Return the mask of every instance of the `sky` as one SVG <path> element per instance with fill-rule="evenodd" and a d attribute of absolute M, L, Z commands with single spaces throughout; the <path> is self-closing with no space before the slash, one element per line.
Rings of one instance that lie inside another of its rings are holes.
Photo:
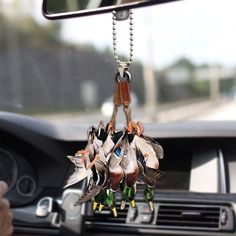
<path fill-rule="evenodd" d="M 175 60 L 181 57 L 186 57 L 199 64 L 205 63 L 220 64 L 231 67 L 236 65 L 236 55 L 235 51 L 236 33 L 236 16 L 235 12 L 236 6 L 236 0 L 185 0 L 178 2 L 136 9 L 134 9 L 134 59 L 143 61 L 145 63 L 152 64 L 158 67 L 162 67 L 172 63 Z M 106 48 L 112 48 L 112 13 L 94 16 L 82 17 L 71 19 L 61 21 L 63 25 L 61 35 L 64 40 L 72 42 L 76 44 L 92 44 L 99 50 L 103 50 Z M 118 53 L 129 56 L 129 36 L 128 21 L 117 23 L 118 33 Z M 30 12 L 42 25 L 48 21 L 41 15 L 41 1 L 21 0 L 24 4 L 26 11 L 28 6 Z M 34 6 L 34 12 L 30 11 L 33 4 Z M 2 1 L 8 2 L 11 0 L 1 0 Z"/>
<path fill-rule="evenodd" d="M 236 16 L 235 12 L 236 6 L 236 0 L 186 0 L 179 2 L 143 8 L 134 10 L 134 58 L 142 60 L 147 63 L 151 63 L 160 67 L 171 63 L 173 59 L 182 56 L 189 58 L 196 63 L 218 63 L 230 66 L 235 66 L 236 62 L 235 44 L 236 40 Z M 111 14 L 105 14 L 105 15 L 85 17 L 64 21 L 63 28 L 62 37 L 66 40 L 78 43 L 89 43 L 94 44 L 99 50 L 112 46 Z M 117 24 L 118 30 L 118 43 L 117 47 L 121 54 L 128 55 L 129 48 L 128 41 L 129 43 L 128 21 Z"/>

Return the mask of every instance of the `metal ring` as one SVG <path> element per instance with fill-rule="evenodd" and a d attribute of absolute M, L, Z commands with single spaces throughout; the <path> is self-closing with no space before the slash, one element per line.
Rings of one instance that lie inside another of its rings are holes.
<path fill-rule="evenodd" d="M 119 72 L 117 73 L 115 78 L 117 83 L 120 83 L 122 81 L 119 79 L 124 78 L 126 78 L 129 83 L 131 80 L 131 75 L 126 69 L 124 72 L 124 77 L 121 77 L 120 73 Z"/>

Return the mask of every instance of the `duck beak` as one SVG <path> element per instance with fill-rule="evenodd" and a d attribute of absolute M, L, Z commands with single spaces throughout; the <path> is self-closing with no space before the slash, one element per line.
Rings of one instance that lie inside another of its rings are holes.
<path fill-rule="evenodd" d="M 125 208 L 126 202 L 127 201 L 122 200 L 121 202 L 120 209 L 123 210 Z"/>
<path fill-rule="evenodd" d="M 111 209 L 113 213 L 113 215 L 116 219 L 117 215 L 117 211 L 115 207 L 114 207 Z"/>
<path fill-rule="evenodd" d="M 98 203 L 94 200 L 93 205 L 93 210 L 95 211 L 97 207 Z"/>
<path fill-rule="evenodd" d="M 104 207 L 103 203 L 102 205 L 101 203 L 99 206 L 99 212 L 103 212 L 102 211 Z"/>
<path fill-rule="evenodd" d="M 129 203 L 131 203 L 131 207 L 134 208 L 135 208 L 135 200 L 133 200 Z"/>
<path fill-rule="evenodd" d="M 154 210 L 154 206 L 152 201 L 148 202 L 149 207 L 151 212 L 155 211 Z"/>
<path fill-rule="evenodd" d="M 68 155 L 67 154 L 67 158 L 73 162 L 72 159 L 73 161 L 74 156 Z"/>

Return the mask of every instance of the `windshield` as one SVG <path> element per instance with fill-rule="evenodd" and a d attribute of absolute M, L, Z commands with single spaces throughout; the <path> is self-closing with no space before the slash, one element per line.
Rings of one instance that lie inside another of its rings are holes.
<path fill-rule="evenodd" d="M 132 98 L 132 110 L 134 120 L 140 120 L 145 123 L 186 121 L 193 120 L 229 120 L 236 119 L 236 55 L 235 51 L 236 33 L 236 0 L 223 1 L 205 0 L 189 0 L 137 9 L 134 9 L 134 60 L 130 66 Z M 1 30 L 0 39 L 0 110 L 31 115 L 55 122 L 96 123 L 100 120 L 109 121 L 112 112 L 115 77 L 118 70 L 112 52 L 112 13 L 94 16 L 76 18 L 68 20 L 48 21 L 41 15 L 41 1 L 35 0 L 0 0 L 0 26 Z M 117 50 L 120 57 L 127 60 L 129 56 L 129 22 L 117 22 Z"/>

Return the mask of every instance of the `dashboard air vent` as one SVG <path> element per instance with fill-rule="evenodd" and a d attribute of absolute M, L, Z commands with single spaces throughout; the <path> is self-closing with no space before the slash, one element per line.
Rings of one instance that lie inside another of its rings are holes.
<path fill-rule="evenodd" d="M 233 215 L 232 211 L 230 207 L 224 206 L 200 205 L 171 204 L 164 204 L 159 206 L 158 214 L 156 224 L 158 226 L 164 228 L 188 229 L 204 230 L 213 231 L 229 231 L 234 229 L 233 221 Z"/>
<path fill-rule="evenodd" d="M 96 223 L 102 223 L 109 224 L 116 223 L 114 224 L 121 223 L 126 223 L 126 221 L 129 205 L 126 205 L 125 208 L 126 209 L 120 210 L 120 204 L 117 204 L 117 208 L 116 206 L 117 212 L 117 217 L 114 217 L 110 209 L 111 208 L 105 207 L 103 208 L 102 212 L 99 212 L 97 209 L 94 213 L 93 217 L 90 218 L 90 221 Z"/>

